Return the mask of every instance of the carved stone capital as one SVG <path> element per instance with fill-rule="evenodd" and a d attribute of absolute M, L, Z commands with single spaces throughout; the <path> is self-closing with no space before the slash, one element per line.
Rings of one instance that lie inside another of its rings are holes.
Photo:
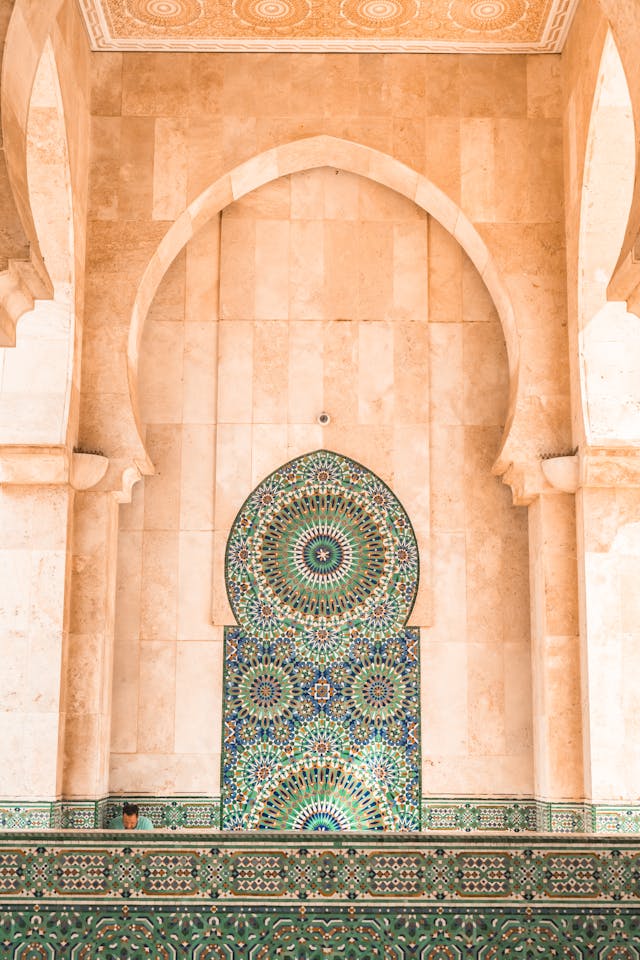
<path fill-rule="evenodd" d="M 575 454 L 524 462 L 511 462 L 504 472 L 500 467 L 494 468 L 494 473 L 501 476 L 504 483 L 511 487 L 514 505 L 527 506 L 539 495 L 563 493 L 574 493 L 583 487 L 630 488 L 640 487 L 640 447 L 622 447 L 588 447 Z"/>

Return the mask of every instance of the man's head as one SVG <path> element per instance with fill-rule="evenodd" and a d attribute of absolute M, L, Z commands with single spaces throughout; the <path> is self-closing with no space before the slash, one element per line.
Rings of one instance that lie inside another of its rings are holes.
<path fill-rule="evenodd" d="M 139 809 L 138 804 L 128 803 L 124 803 L 122 810 L 122 814 L 123 824 L 125 829 L 135 829 L 138 823 Z"/>

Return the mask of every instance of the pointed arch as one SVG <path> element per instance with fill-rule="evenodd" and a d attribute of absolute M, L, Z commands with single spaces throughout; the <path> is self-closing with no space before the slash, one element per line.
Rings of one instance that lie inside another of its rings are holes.
<path fill-rule="evenodd" d="M 138 397 L 138 366 L 141 340 L 146 316 L 162 278 L 175 258 L 196 232 L 226 206 L 258 188 L 281 177 L 318 167 L 329 166 L 362 176 L 389 188 L 406 197 L 435 219 L 454 236 L 476 267 L 492 298 L 502 325 L 507 351 L 510 381 L 508 414 L 503 441 L 504 446 L 514 415 L 518 393 L 519 357 L 519 341 L 514 311 L 507 287 L 485 242 L 461 208 L 431 181 L 391 156 L 358 143 L 326 135 L 321 135 L 291 142 L 266 151 L 241 164 L 214 182 L 189 205 L 168 230 L 146 268 L 139 285 L 131 315 L 127 355 L 130 401 L 141 445 L 143 449 Z"/>
<path fill-rule="evenodd" d="M 34 299 L 49 298 L 52 294 L 51 284 L 38 243 L 29 194 L 27 175 L 27 126 L 34 80 L 41 61 L 42 52 L 64 0 L 52 0 L 44 4 L 31 4 L 23 0 L 16 0 L 2 42 L 2 66 L 0 90 L 0 108 L 3 148 L 0 152 L 0 168 L 3 174 L 0 192 L 5 223 L 0 232 L 0 346 L 14 346 L 17 320 L 33 306 Z M 6 25 L 6 11 L 1 21 Z"/>
<path fill-rule="evenodd" d="M 635 136 L 632 105 L 624 70 L 613 35 L 610 30 L 604 43 L 588 131 L 580 210 L 578 300 L 578 319 L 580 382 L 583 421 L 586 438 L 590 444 L 618 439 L 632 441 L 636 431 L 633 423 L 639 399 L 636 351 L 629 349 L 630 341 L 638 337 L 637 318 L 627 313 L 625 301 L 607 300 L 607 289 L 623 243 L 633 196 L 635 173 Z"/>

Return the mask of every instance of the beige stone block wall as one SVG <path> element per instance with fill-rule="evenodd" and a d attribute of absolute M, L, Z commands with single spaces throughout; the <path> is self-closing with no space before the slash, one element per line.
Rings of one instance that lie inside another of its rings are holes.
<path fill-rule="evenodd" d="M 582 669 L 586 795 L 597 802 L 635 800 L 640 792 L 640 739 L 637 673 L 640 663 L 640 632 L 638 614 L 637 589 L 640 549 L 640 490 L 592 487 L 580 490 L 577 495 L 578 541 L 581 557 L 579 576 L 582 612 Z"/>
<path fill-rule="evenodd" d="M 524 795 L 532 793 L 532 721 L 529 604 L 526 510 L 512 506 L 510 491 L 491 474 L 506 413 L 508 385 L 504 340 L 497 316 L 480 276 L 456 242 L 436 221 L 429 219 L 429 265 L 431 422 L 430 426 L 433 613 L 433 624 L 422 630 L 422 686 L 423 794 L 428 795 Z"/>
<path fill-rule="evenodd" d="M 628 481 L 615 470 L 615 455 L 620 446 L 632 451 L 639 445 L 637 387 L 640 356 L 636 315 L 626 313 L 624 303 L 605 303 L 605 292 L 625 230 L 633 178 L 633 135 L 628 114 L 631 108 L 637 119 L 638 66 L 630 55 L 630 23 L 637 15 L 635 7 L 607 0 L 603 4 L 585 0 L 579 6 L 562 58 L 564 98 L 563 113 L 565 144 L 565 194 L 573 434 L 585 461 L 583 486 L 576 493 L 583 747 L 585 797 L 597 802 L 637 799 L 640 769 L 637 699 L 630 677 L 637 668 L 638 634 L 636 591 L 632 586 L 638 551 L 638 488 L 614 485 Z M 625 77 L 612 65 L 603 10 L 610 14 L 623 58 Z M 598 445 L 603 466 L 594 486 L 589 485 L 589 445 Z M 635 178 L 636 208 L 631 217 L 626 243 L 637 233 L 637 172 Z M 608 62 L 603 87 L 599 87 L 602 66 Z M 628 102 L 626 84 L 635 96 Z"/>
<path fill-rule="evenodd" d="M 94 157 L 91 181 L 91 239 L 88 262 L 98 301 L 108 298 L 116 271 L 135 285 L 171 220 L 155 219 L 176 214 L 167 199 L 167 182 L 176 176 L 176 196 L 183 197 L 186 159 L 186 202 L 193 202 L 219 177 L 223 194 L 233 187 L 234 197 L 278 173 L 278 154 L 270 149 L 318 134 L 350 140 L 365 172 L 403 180 L 403 191 L 424 175 L 455 204 L 463 201 L 462 215 L 456 225 L 456 208 L 434 194 L 431 199 L 471 251 L 499 297 L 508 332 L 514 377 L 520 360 L 518 400 L 509 449 L 501 452 L 501 466 L 568 445 L 568 389 L 566 353 L 562 216 L 561 110 L 559 57 L 344 55 L 217 55 L 101 54 L 94 65 Z M 128 405 L 116 416 L 118 401 L 102 387 L 91 387 L 83 406 L 82 431 L 87 440 L 105 430 L 116 458 L 145 460 Z M 278 320 L 283 294 L 274 286 L 269 295 L 281 300 L 259 304 L 256 317 Z M 316 291 L 310 276 L 299 308 L 303 316 L 314 309 Z M 294 228 L 296 250 L 314 242 L 313 229 L 300 224 Z M 400 173 L 381 157 L 368 155 L 365 146 L 411 164 Z M 165 133 L 181 156 L 165 175 Z M 111 323 L 129 322 L 132 298 L 120 302 Z M 344 209 L 337 232 L 347 234 L 352 225 Z M 256 238 L 260 258 L 274 271 L 260 236 Z M 127 131 L 132 123 L 140 125 L 136 151 Z M 517 383 L 511 380 L 511 401 L 515 404 Z M 313 89 L 305 87 L 307 71 L 314 79 Z M 135 191 L 135 210 L 130 207 L 130 192 Z M 518 327 L 510 327 L 513 306 Z M 150 151 L 161 150 L 151 165 Z M 134 368 L 132 389 L 135 403 L 136 375 Z M 248 277 L 238 278 L 238 293 Z M 464 217 L 476 218 L 472 229 Z"/>
<path fill-rule="evenodd" d="M 218 541 L 222 544 L 245 497 L 266 475 L 291 458 L 322 446 L 364 463 L 390 485 L 411 510 L 418 540 L 426 556 L 429 539 L 428 361 L 427 218 L 414 204 L 372 181 L 331 168 L 321 168 L 274 181 L 223 210 L 221 232 L 217 480 L 215 528 Z M 228 624 L 230 615 L 218 564 L 214 584 L 214 621 Z M 416 623 L 429 621 L 430 592 L 427 576 L 414 613 Z M 331 424 L 320 428 L 317 416 L 328 412 Z"/>
<path fill-rule="evenodd" d="M 40 302 L 20 321 L 17 347 L 0 351 L 0 444 L 24 444 L 20 454 L 26 486 L 4 483 L 0 488 L 1 573 L 0 580 L 0 652 L 7 669 L 3 671 L 1 702 L 3 796 L 27 799 L 57 799 L 62 791 L 67 708 L 66 671 L 70 655 L 86 658 L 90 648 L 69 650 L 69 611 L 71 591 L 71 531 L 74 494 L 59 468 L 45 477 L 47 465 L 66 463 L 65 453 L 42 445 L 73 446 L 77 432 L 83 304 L 88 170 L 89 54 L 85 31 L 75 2 L 52 3 L 47 11 L 16 10 L 15 35 L 25 43 L 20 52 L 14 45 L 3 115 L 4 148 L 12 166 L 21 211 L 28 214 L 27 159 L 19 150 L 27 150 L 27 125 L 29 132 L 31 201 L 42 203 L 36 223 L 57 289 L 57 301 Z M 40 61 L 48 28 L 51 37 Z M 34 226 L 24 218 L 29 235 Z M 73 244 L 67 234 L 73 226 Z M 35 483 L 41 473 L 42 485 Z"/>
<path fill-rule="evenodd" d="M 213 569 L 217 375 L 219 222 L 215 220 L 202 230 L 170 268 L 158 292 L 148 318 L 143 341 L 140 394 L 148 449 L 157 472 L 134 487 L 132 502 L 120 508 L 113 678 L 113 702 L 109 788 L 112 792 L 193 793 L 218 793 L 221 737 L 222 631 L 211 623 Z"/>

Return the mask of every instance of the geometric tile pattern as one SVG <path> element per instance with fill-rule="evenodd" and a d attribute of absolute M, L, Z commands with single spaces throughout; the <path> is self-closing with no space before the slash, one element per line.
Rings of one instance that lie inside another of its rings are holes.
<path fill-rule="evenodd" d="M 640 805 L 636 803 L 632 805 L 617 804 L 592 806 L 589 812 L 590 821 L 587 828 L 594 832 L 631 833 L 640 833 Z"/>
<path fill-rule="evenodd" d="M 167 0 L 79 0 L 94 49 L 323 50 L 473 51 L 560 52 L 576 0 L 428 0 L 280 0 Z"/>
<path fill-rule="evenodd" d="M 538 813 L 535 801 L 484 800 L 464 801 L 452 799 L 444 800 L 430 798 L 422 800 L 422 829 L 431 831 L 446 830 L 455 830 L 468 832 L 487 831 L 513 832 L 536 831 Z"/>
<path fill-rule="evenodd" d="M 179 903 L 174 906 L 74 906 L 62 910 L 22 908 L 0 916 L 0 942 L 3 960 L 92 960 L 97 957 L 126 960 L 148 957 L 164 960 L 275 960 L 279 957 L 300 960 L 326 960 L 332 958 L 383 960 L 500 960 L 504 958 L 582 960 L 640 960 L 640 914 L 636 908 L 608 909 L 598 906 L 515 911 L 475 905 L 461 913 L 448 908 L 428 909 L 418 906 L 364 908 L 353 906 L 340 911 L 327 907 L 256 906 L 251 908 L 184 907 Z"/>
<path fill-rule="evenodd" d="M 468 835 L 366 834 L 294 834 L 290 832 L 254 835 L 209 832 L 199 833 L 130 835 L 115 842 L 112 834 L 84 832 L 70 838 L 69 834 L 6 834 L 0 838 L 0 901 L 49 903 L 123 901 L 130 904 L 150 899 L 155 903 L 175 902 L 259 905 L 267 900 L 295 903 L 372 904 L 417 902 L 424 904 L 466 907 L 479 902 L 512 907 L 593 904 L 637 907 L 640 900 L 640 844 L 636 839 L 531 837 Z"/>
<path fill-rule="evenodd" d="M 553 960 L 640 960 L 640 842 L 634 838 L 537 837 L 393 834 L 306 834 L 277 833 L 252 835 L 208 832 L 184 834 L 136 833 L 117 843 L 106 833 L 17 833 L 0 835 L 0 955 L 3 960 L 94 960 L 137 960 L 143 958 L 210 960 L 325 960 L 329 957 L 370 960 Z"/>
<path fill-rule="evenodd" d="M 62 829 L 89 830 L 107 827 L 110 821 L 121 813 L 122 804 L 126 801 L 138 804 L 141 814 L 150 818 L 155 828 L 174 830 L 185 828 L 220 828 L 220 799 L 216 797 L 179 797 L 119 796 L 115 795 L 101 800 L 83 800 L 47 802 L 5 802 L 0 805 L 0 830 L 21 830 Z"/>
<path fill-rule="evenodd" d="M 224 666 L 223 823 L 224 829 L 371 830 L 417 830 L 420 826 L 419 631 L 405 627 L 418 587 L 418 554 L 416 540 L 407 515 L 394 494 L 379 478 L 352 460 L 328 451 L 316 451 L 281 466 L 255 489 L 238 514 L 228 539 L 225 574 L 229 599 L 239 626 L 226 628 Z"/>
<path fill-rule="evenodd" d="M 553 803 L 531 800 L 437 798 L 431 797 L 422 799 L 422 829 L 430 831 L 490 832 L 595 833 L 640 834 L 640 804 L 597 805 L 566 803 Z M 220 797 L 180 797 L 114 796 L 98 801 L 65 801 L 49 802 L 7 801 L 0 802 L 0 830 L 13 831 L 52 829 L 88 830 L 106 827 L 111 819 L 119 813 L 125 800 L 138 804 L 142 814 L 150 818 L 156 829 L 173 830 L 200 828 L 219 828 L 221 823 Z"/>
<path fill-rule="evenodd" d="M 111 797 L 106 805 L 105 816 L 100 825 L 107 826 L 110 821 L 121 813 L 124 800 L 139 805 L 140 814 L 149 818 L 152 822 L 155 829 L 169 830 L 213 828 L 217 829 L 220 825 L 220 799 L 200 797 L 175 797 L 159 798 L 129 796 L 125 797 Z"/>

